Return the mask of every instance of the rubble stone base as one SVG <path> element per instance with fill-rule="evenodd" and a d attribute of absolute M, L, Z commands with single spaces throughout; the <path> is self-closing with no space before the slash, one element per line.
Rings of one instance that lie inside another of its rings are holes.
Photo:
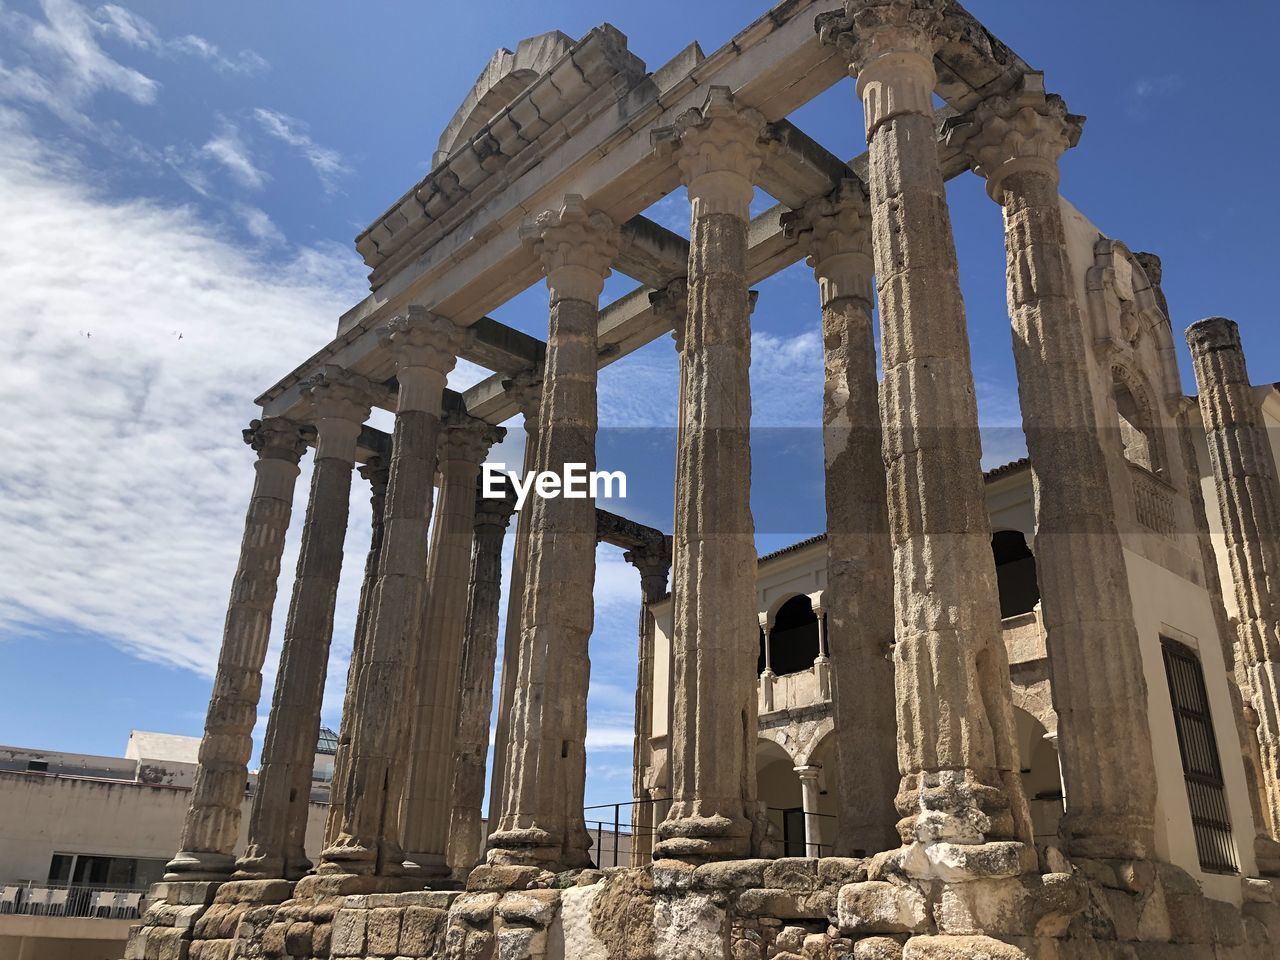
<path fill-rule="evenodd" d="M 371 878 L 308 878 L 296 886 L 282 881 L 165 884 L 129 943 L 128 960 L 428 960 L 945 960 L 1262 960 L 1280 955 L 1280 909 L 1271 880 L 1243 879 L 1241 905 L 1207 899 L 1189 874 L 1171 865 L 1140 861 L 1076 860 L 1054 873 L 1008 872 L 1018 855 L 990 844 L 968 851 L 966 874 L 952 851 L 906 849 L 869 859 L 805 858 L 731 861 L 697 865 L 661 860 L 648 867 L 551 873 L 533 867 L 495 866 L 476 868 L 463 891 L 350 892 L 351 884 L 370 886 Z M 940 864 L 930 876 L 924 863 Z"/>

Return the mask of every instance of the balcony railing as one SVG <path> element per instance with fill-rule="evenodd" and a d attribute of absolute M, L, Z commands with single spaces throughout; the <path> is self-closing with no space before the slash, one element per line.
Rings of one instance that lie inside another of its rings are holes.
<path fill-rule="evenodd" d="M 95 884 L 61 884 L 31 881 L 12 881 L 0 884 L 0 915 L 50 916 L 113 919 L 139 919 L 144 909 L 145 888 L 110 886 Z"/>
<path fill-rule="evenodd" d="M 1140 466 L 1131 463 L 1130 470 L 1134 493 L 1135 510 L 1138 521 L 1145 527 L 1164 536 L 1172 536 L 1176 528 L 1176 521 L 1173 490 L 1164 480 Z"/>

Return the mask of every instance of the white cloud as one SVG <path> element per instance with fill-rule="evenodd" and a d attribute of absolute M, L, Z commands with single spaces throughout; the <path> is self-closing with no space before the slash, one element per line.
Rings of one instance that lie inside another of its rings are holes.
<path fill-rule="evenodd" d="M 200 149 L 199 154 L 221 165 L 236 180 L 245 187 L 252 189 L 262 189 L 270 176 L 256 165 L 249 149 L 242 139 L 238 126 L 224 118 L 219 121 L 217 131 Z"/>
<path fill-rule="evenodd" d="M 162 56 L 192 56 L 207 62 L 220 72 L 251 74 L 266 69 L 270 64 L 252 49 L 243 50 L 233 57 L 224 56 L 216 44 L 198 35 L 188 34 L 170 39 L 163 39 L 148 20 L 118 5 L 108 4 L 98 8 L 93 19 L 94 27 L 105 36 L 116 38 L 133 47 L 149 51 Z"/>
<path fill-rule="evenodd" d="M 0 554 L 0 636 L 37 641 L 49 623 L 99 636 L 145 658 L 209 673 L 217 657 L 223 616 L 253 475 L 252 456 L 240 440 L 240 430 L 256 411 L 251 398 L 330 338 L 337 314 L 361 294 L 360 265 L 354 255 L 336 248 L 308 249 L 289 262 L 271 264 L 235 246 L 190 208 L 105 200 L 86 187 L 94 177 L 57 166 L 12 112 L 0 112 L 0 280 L 6 290 L 0 346 L 0 402 L 9 413 L 0 423 L 0 440 L 13 454 L 0 480 L 0 536 L 9 547 Z M 368 496 L 357 478 L 352 499 L 352 522 L 335 635 L 335 679 L 340 689 L 368 533 Z M 276 635 L 283 623 L 300 527 L 290 533 L 276 616 Z M 304 469 L 294 507 L 297 522 L 305 509 L 309 472 Z"/>
<path fill-rule="evenodd" d="M 268 246 L 283 245 L 286 241 L 285 235 L 264 211 L 259 208 L 246 204 L 238 203 L 233 206 L 233 211 L 253 238 Z"/>
<path fill-rule="evenodd" d="M 254 112 L 255 117 L 267 133 L 301 152 L 313 168 L 327 193 L 335 192 L 338 178 L 349 173 L 350 169 L 337 151 L 317 144 L 309 135 L 303 122 L 280 112 L 258 107 Z"/>

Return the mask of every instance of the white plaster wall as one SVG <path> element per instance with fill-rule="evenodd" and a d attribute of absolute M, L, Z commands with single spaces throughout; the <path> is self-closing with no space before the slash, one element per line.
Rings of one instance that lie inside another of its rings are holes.
<path fill-rule="evenodd" d="M 1242 874 L 1257 874 L 1252 845 L 1254 830 L 1242 760 L 1237 741 L 1222 652 L 1208 592 L 1127 549 L 1125 553 L 1148 693 L 1148 712 L 1157 777 L 1156 843 L 1159 856 L 1181 867 L 1199 880 L 1206 894 L 1212 898 L 1240 903 L 1241 887 L 1238 877 L 1205 873 L 1199 866 L 1160 641 L 1162 634 L 1195 649 L 1201 660 Z"/>
<path fill-rule="evenodd" d="M 177 850 L 190 790 L 167 786 L 0 772 L 0 880 L 46 879 L 53 852 L 146 858 L 170 858 Z M 306 847 L 314 859 L 320 848 L 328 805 L 310 803 Z M 238 849 L 244 849 L 250 802 L 244 801 Z"/>

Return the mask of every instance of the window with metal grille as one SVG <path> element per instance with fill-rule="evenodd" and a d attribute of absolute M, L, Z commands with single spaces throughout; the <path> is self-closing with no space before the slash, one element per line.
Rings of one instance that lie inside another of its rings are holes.
<path fill-rule="evenodd" d="M 1200 865 L 1207 872 L 1239 873 L 1237 854 L 1230 820 L 1223 776 L 1200 662 L 1194 651 L 1185 645 L 1167 638 L 1162 638 L 1163 654 Z"/>

